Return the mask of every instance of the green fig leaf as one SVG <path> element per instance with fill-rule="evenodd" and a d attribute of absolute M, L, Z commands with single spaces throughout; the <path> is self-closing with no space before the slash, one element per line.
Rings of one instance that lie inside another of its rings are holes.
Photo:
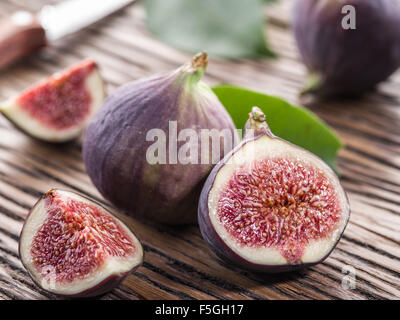
<path fill-rule="evenodd" d="M 163 41 L 175 47 L 191 52 L 206 51 L 208 54 L 226 58 L 249 57 L 274 56 L 267 46 L 263 29 L 264 25 L 262 10 L 262 2 L 258 0 L 175 0 L 145 0 L 144 4 L 147 12 L 147 23 L 150 30 Z"/>
<path fill-rule="evenodd" d="M 248 115 L 253 106 L 258 106 L 266 115 L 268 124 L 272 132 L 276 135 L 301 147 L 308 150 L 318 156 L 337 172 L 336 167 L 336 160 L 338 151 L 343 145 L 341 141 L 338 137 L 324 122 L 311 112 L 303 108 L 292 105 L 282 99 L 230 85 L 218 85 L 212 89 L 230 114 L 237 128 L 242 129 L 248 119 Z"/>

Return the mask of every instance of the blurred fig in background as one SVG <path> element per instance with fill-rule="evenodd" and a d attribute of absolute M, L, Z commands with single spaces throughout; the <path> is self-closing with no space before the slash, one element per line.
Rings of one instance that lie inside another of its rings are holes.
<path fill-rule="evenodd" d="M 328 0 L 295 0 L 293 10 L 293 28 L 296 40 L 303 60 L 310 72 L 309 78 L 304 90 L 306 92 L 317 92 L 325 96 L 357 96 L 373 88 L 380 82 L 384 81 L 400 67 L 400 0 L 350 0 L 346 1 Z"/>

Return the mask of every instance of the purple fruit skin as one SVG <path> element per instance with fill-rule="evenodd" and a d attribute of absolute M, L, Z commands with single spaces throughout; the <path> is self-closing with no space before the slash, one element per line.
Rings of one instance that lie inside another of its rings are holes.
<path fill-rule="evenodd" d="M 35 284 L 43 290 L 49 293 L 57 296 L 63 298 L 88 298 L 97 297 L 109 292 L 118 287 L 123 280 L 130 274 L 134 272 L 135 270 L 141 266 L 141 263 L 129 271 L 124 273 L 111 275 L 95 286 L 86 290 L 77 293 L 72 295 L 58 294 L 47 290 L 42 287 L 35 279 L 31 278 Z"/>
<path fill-rule="evenodd" d="M 78 293 L 70 295 L 57 294 L 44 289 L 33 277 L 31 277 L 32 281 L 39 287 L 49 293 L 60 297 L 69 298 L 87 298 L 99 296 L 108 292 L 112 290 L 118 286 L 128 275 L 132 273 L 143 264 L 143 257 L 141 263 L 140 263 L 130 270 L 124 273 L 114 274 L 111 275 L 107 278 L 93 287 Z M 27 221 L 30 215 L 34 208 L 38 205 L 40 201 L 45 199 L 46 195 L 47 194 L 43 194 L 37 201 L 31 209 L 26 217 L 25 221 Z M 103 207 L 100 203 L 81 194 L 78 195 L 85 198 L 99 206 L 105 210 L 103 211 L 110 212 Z M 18 252 L 19 256 L 22 263 L 27 271 L 28 270 L 27 266 L 23 262 L 21 258 L 21 245 L 19 241 Z M 20 239 L 25 227 L 26 223 L 24 223 L 20 233 Z M 56 191 L 58 189 L 51 189 Z M 72 190 L 68 192 L 73 192 Z M 31 274 L 28 272 L 29 276 Z M 144 258 L 144 251 L 143 256 Z"/>
<path fill-rule="evenodd" d="M 222 260 L 245 270 L 251 271 L 257 273 L 277 273 L 295 271 L 318 264 L 325 260 L 331 253 L 334 249 L 339 241 L 342 235 L 338 238 L 338 240 L 328 253 L 319 261 L 312 263 L 291 264 L 277 265 L 269 265 L 253 263 L 245 259 L 232 250 L 221 238 L 217 233 L 211 222 L 209 214 L 208 201 L 209 194 L 220 169 L 227 163 L 231 156 L 246 144 L 257 139 L 263 134 L 260 130 L 259 134 L 255 130 L 255 135 L 253 139 L 245 139 L 228 154 L 214 167 L 205 183 L 205 184 L 201 193 L 198 208 L 198 220 L 201 233 L 203 238 L 206 242 L 211 250 Z M 272 134 L 269 128 L 267 134 L 274 139 L 282 139 Z M 350 216 L 350 212 L 347 212 L 346 226 Z M 296 148 L 300 148 L 286 141 L 285 142 Z M 342 234 L 346 228 L 344 226 Z"/>
<path fill-rule="evenodd" d="M 324 95 L 335 95 L 356 96 L 374 88 L 380 82 L 385 80 L 400 67 L 400 3 L 396 0 L 352 0 L 341 2 L 332 0 L 326 1 L 322 5 L 320 0 L 295 0 L 293 10 L 293 30 L 303 60 L 310 71 L 319 74 L 324 82 L 320 92 Z M 344 30 L 341 25 L 344 15 L 341 11 L 344 5 L 353 5 L 356 10 L 356 30 Z"/>
<path fill-rule="evenodd" d="M 119 286 L 122 281 L 130 274 L 136 271 L 140 267 L 142 263 L 132 269 L 127 272 L 118 274 L 114 274 L 105 279 L 94 287 L 73 295 L 59 295 L 59 296 L 71 298 L 85 298 L 96 297 L 104 294 L 110 291 Z"/>
<path fill-rule="evenodd" d="M 150 129 L 159 128 L 168 135 L 168 121 L 177 121 L 177 131 L 187 128 L 211 129 L 215 128 L 235 130 L 232 120 L 215 96 L 214 104 L 204 111 L 205 117 L 201 118 L 198 112 L 182 112 L 182 110 L 191 110 L 191 96 L 183 94 L 182 85 L 176 78 L 176 73 L 167 73 L 129 83 L 119 88 L 105 100 L 103 105 L 89 124 L 86 131 L 83 146 L 83 157 L 87 172 L 94 184 L 102 195 L 119 208 L 123 209 L 131 216 L 153 222 L 174 225 L 180 225 L 196 222 L 196 209 L 202 186 L 213 164 L 169 164 L 151 165 L 146 160 L 146 151 L 153 141 L 146 142 L 146 134 Z"/>

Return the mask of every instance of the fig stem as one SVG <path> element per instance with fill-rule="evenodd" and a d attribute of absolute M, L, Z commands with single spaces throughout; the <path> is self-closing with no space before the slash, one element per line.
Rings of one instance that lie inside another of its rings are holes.
<path fill-rule="evenodd" d="M 244 130 L 244 139 L 255 137 L 256 137 L 267 134 L 271 136 L 273 136 L 273 135 L 266 121 L 266 117 L 262 110 L 258 107 L 254 106 L 249 114 L 249 119 L 246 124 Z"/>
<path fill-rule="evenodd" d="M 56 192 L 55 188 L 51 188 L 51 189 L 47 191 L 44 195 L 44 198 L 53 198 L 54 196 L 55 190 Z"/>
<path fill-rule="evenodd" d="M 183 66 L 181 70 L 184 73 L 188 75 L 191 80 L 192 83 L 197 83 L 202 77 L 208 64 L 208 56 L 206 52 L 200 52 L 193 57 L 191 61 Z"/>
<path fill-rule="evenodd" d="M 249 114 L 249 118 L 256 122 L 256 123 L 260 123 L 262 124 L 266 123 L 266 117 L 262 110 L 258 107 L 254 106 L 252 109 L 251 113 Z"/>
<path fill-rule="evenodd" d="M 197 54 L 192 58 L 191 64 L 193 68 L 197 70 L 206 68 L 208 64 L 208 56 L 206 52 L 202 52 Z"/>

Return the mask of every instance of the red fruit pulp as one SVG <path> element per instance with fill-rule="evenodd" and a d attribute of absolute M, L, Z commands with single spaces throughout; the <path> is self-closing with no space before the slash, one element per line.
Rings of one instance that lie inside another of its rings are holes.
<path fill-rule="evenodd" d="M 77 279 L 81 279 L 99 267 L 110 256 L 123 257 L 136 251 L 132 240 L 125 230 L 110 215 L 103 212 L 99 207 L 59 195 L 51 192 L 45 199 L 45 208 L 48 215 L 34 237 L 31 250 L 32 259 L 38 271 L 44 276 L 51 272 L 55 275 L 55 280 L 59 282 L 71 282 Z"/>
<path fill-rule="evenodd" d="M 316 169 L 300 162 L 278 158 L 255 161 L 250 169 L 242 167 L 237 169 L 222 193 L 218 203 L 218 215 L 221 222 L 229 233 L 243 246 L 256 247 L 272 247 L 278 249 L 284 258 L 290 263 L 296 263 L 300 262 L 307 243 L 327 237 L 335 230 L 342 216 L 342 212 L 335 189 L 328 179 Z"/>
<path fill-rule="evenodd" d="M 96 65 L 93 61 L 86 61 L 63 73 L 56 75 L 33 87 L 24 92 L 17 100 L 17 102 L 23 110 L 27 111 L 31 116 L 48 126 L 57 129 L 67 129 L 79 123 L 90 112 L 91 96 L 85 85 L 85 81 L 90 73 L 95 69 Z"/>

